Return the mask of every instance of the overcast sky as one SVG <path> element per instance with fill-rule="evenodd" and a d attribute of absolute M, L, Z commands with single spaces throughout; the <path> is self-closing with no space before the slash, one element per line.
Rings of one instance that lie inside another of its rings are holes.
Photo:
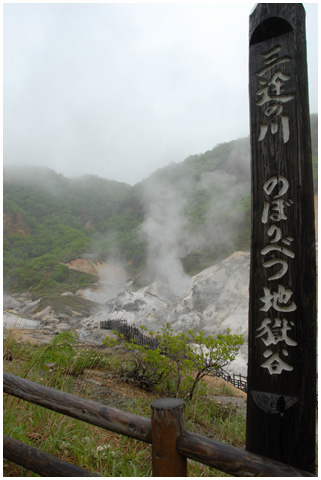
<path fill-rule="evenodd" d="M 30 164 L 49 167 L 68 177 L 89 174 L 133 184 L 147 177 L 157 169 L 174 161 L 181 162 L 189 155 L 203 153 L 218 144 L 249 135 L 248 76 L 248 32 L 249 14 L 256 3 L 153 3 L 136 4 L 104 3 L 51 3 L 3 4 L 4 43 L 3 47 L 4 115 L 4 165 Z M 318 3 L 305 3 L 306 16 L 310 99 L 310 113 L 318 113 L 317 85 Z"/>

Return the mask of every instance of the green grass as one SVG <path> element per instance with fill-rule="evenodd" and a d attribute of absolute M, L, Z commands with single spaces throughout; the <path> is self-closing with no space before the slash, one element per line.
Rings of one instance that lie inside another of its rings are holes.
<path fill-rule="evenodd" d="M 5 394 L 3 405 L 3 415 L 4 433 L 14 438 L 90 471 L 99 473 L 104 476 L 152 476 L 151 465 L 151 445 L 99 428 Z M 71 332 L 63 332 L 45 347 L 19 343 L 10 333 L 4 340 L 4 371 L 80 396 L 98 401 L 93 388 L 94 373 L 100 373 L 105 378 L 111 378 L 112 391 L 122 394 L 124 401 L 118 408 L 150 418 L 150 405 L 153 399 L 159 397 L 158 392 L 146 392 L 117 380 L 117 373 L 125 359 L 121 350 L 83 348 L 79 349 Z M 210 390 L 204 383 L 196 394 L 192 403 L 186 402 L 187 430 L 241 447 L 244 443 L 245 433 L 245 419 L 234 407 L 217 404 L 212 399 Z M 222 476 L 226 475 L 202 464 L 188 460 L 188 475 L 198 477 Z M 37 475 L 4 459 L 4 476 L 16 476 L 27 477 Z"/>
<path fill-rule="evenodd" d="M 87 300 L 75 295 L 61 295 L 59 294 L 53 295 L 43 296 L 35 309 L 35 313 L 41 311 L 49 305 L 50 305 L 55 312 L 59 314 L 64 314 L 71 315 L 73 311 L 78 312 L 89 312 L 93 310 L 94 302 Z M 75 290 L 76 289 L 70 289 Z"/>

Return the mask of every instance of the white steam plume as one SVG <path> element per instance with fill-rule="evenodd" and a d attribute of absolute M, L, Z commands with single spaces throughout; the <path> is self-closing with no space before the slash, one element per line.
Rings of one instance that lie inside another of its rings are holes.
<path fill-rule="evenodd" d="M 148 251 L 147 266 L 144 279 L 148 282 L 158 280 L 167 285 L 171 292 L 177 296 L 182 294 L 188 289 L 190 277 L 185 273 L 180 259 L 183 253 L 182 248 L 181 241 L 183 237 L 183 231 L 187 223 L 184 213 L 186 199 L 180 195 L 181 191 L 179 190 L 174 191 L 172 186 L 163 181 L 156 181 L 153 179 L 146 184 L 145 197 L 149 207 L 148 215 L 142 227 L 142 232 L 146 236 L 148 244 Z"/>
<path fill-rule="evenodd" d="M 201 252 L 207 249 L 211 252 L 232 250 L 237 246 L 237 239 L 244 220 L 244 209 L 241 202 L 248 197 L 250 191 L 249 148 L 247 141 L 238 141 L 234 149 L 227 152 L 224 160 L 220 161 L 220 166 L 212 171 L 202 171 L 202 165 L 197 172 L 197 167 L 189 172 L 188 168 L 175 171 L 175 165 L 169 173 L 165 170 L 157 172 L 144 183 L 145 201 L 149 208 L 147 216 L 142 228 L 142 232 L 147 240 L 148 250 L 147 264 L 144 282 L 149 283 L 159 280 L 168 286 L 173 294 L 180 295 L 188 289 L 190 278 L 183 269 L 182 259 L 192 252 Z M 198 204 L 198 198 L 203 198 L 203 204 Z M 201 211 L 197 212 L 200 205 Z M 214 157 L 213 167 L 216 161 Z"/>

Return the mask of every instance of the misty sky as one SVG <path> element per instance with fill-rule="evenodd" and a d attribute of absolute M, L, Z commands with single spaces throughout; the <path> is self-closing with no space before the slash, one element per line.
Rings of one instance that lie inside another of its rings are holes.
<path fill-rule="evenodd" d="M 255 3 L 226 3 L 154 4 L 106 3 L 99 4 L 63 3 L 3 4 L 4 39 L 3 52 L 4 112 L 4 165 L 30 164 L 49 167 L 68 177 L 89 174 L 133 184 L 149 176 L 153 171 L 170 163 L 183 161 L 187 156 L 205 152 L 220 143 L 249 135 L 248 74 L 248 30 L 249 16 Z M 317 49 L 318 3 L 305 3 L 306 15 L 310 100 L 310 113 L 318 113 L 317 64 L 318 58 Z"/>

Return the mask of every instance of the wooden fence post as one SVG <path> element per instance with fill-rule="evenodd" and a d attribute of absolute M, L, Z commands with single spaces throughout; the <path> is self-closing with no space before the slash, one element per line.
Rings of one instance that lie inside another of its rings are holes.
<path fill-rule="evenodd" d="M 153 476 L 160 477 L 180 477 L 187 476 L 187 459 L 178 453 L 176 447 L 176 442 L 179 436 L 183 434 L 186 430 L 185 401 L 178 399 L 171 399 L 165 398 L 153 401 L 151 405 L 151 419 L 152 441 L 152 468 Z"/>

